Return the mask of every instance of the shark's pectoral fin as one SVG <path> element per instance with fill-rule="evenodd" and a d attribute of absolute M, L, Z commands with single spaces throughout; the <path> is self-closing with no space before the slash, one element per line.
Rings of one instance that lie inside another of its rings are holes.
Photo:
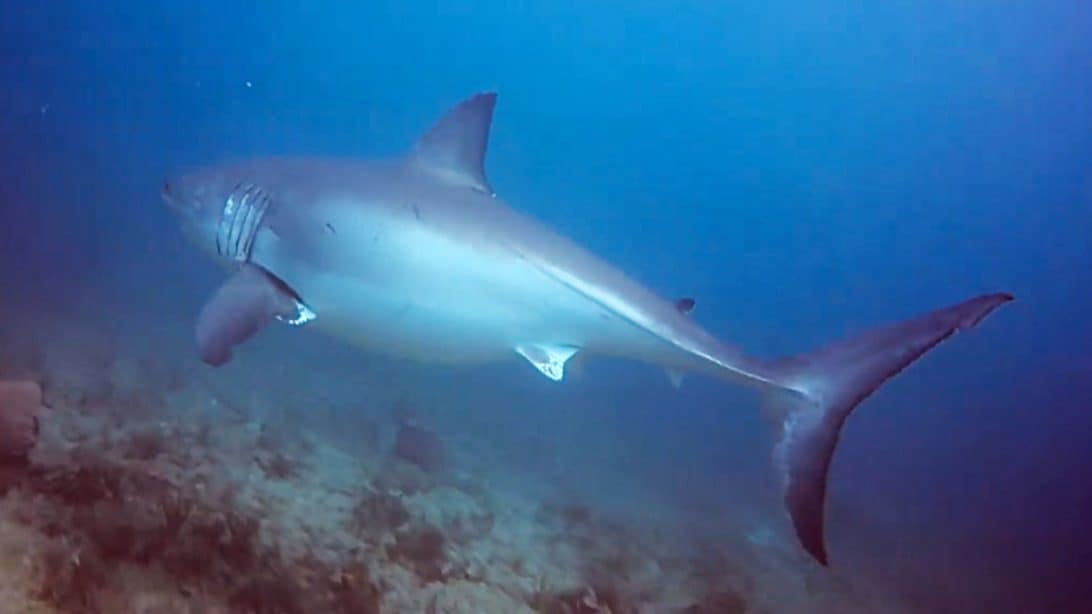
<path fill-rule="evenodd" d="M 554 381 L 561 381 L 564 377 L 565 363 L 576 354 L 581 348 L 570 345 L 538 344 L 527 344 L 516 347 L 516 351 L 544 375 Z"/>
<path fill-rule="evenodd" d="M 315 318 L 315 314 L 303 304 L 297 295 L 281 281 L 256 265 L 244 264 L 220 287 L 202 309 L 196 327 L 196 339 L 201 359 L 210 365 L 219 366 L 230 361 L 232 348 L 246 341 L 275 318 L 293 324 L 302 324 Z"/>

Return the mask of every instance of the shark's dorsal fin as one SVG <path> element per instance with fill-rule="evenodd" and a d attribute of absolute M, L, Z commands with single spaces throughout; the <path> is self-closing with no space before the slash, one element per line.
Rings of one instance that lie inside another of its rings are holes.
<path fill-rule="evenodd" d="M 438 120 L 418 141 L 411 157 L 413 163 L 452 182 L 472 188 L 489 194 L 493 193 L 484 173 L 484 160 L 496 97 L 495 92 L 478 93 L 459 103 Z"/>

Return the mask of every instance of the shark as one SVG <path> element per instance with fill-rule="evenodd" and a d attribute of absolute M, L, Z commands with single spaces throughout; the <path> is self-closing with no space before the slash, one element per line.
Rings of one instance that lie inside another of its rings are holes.
<path fill-rule="evenodd" d="M 665 299 L 596 255 L 504 203 L 492 189 L 485 172 L 485 157 L 497 96 L 485 91 L 459 102 L 435 122 L 406 153 L 387 159 L 276 157 L 206 165 L 163 180 L 162 198 L 176 215 L 184 234 L 229 273 L 200 310 L 195 329 L 197 353 L 204 362 L 217 367 L 232 360 L 233 350 L 274 322 L 313 328 L 371 351 L 432 363 L 477 364 L 520 358 L 548 380 L 564 381 L 567 363 L 577 355 L 620 357 L 662 367 L 676 386 L 691 372 L 749 386 L 759 391 L 779 427 L 772 458 L 791 525 L 803 550 L 822 566 L 829 563 L 823 527 L 828 474 L 842 427 L 854 409 L 884 383 L 954 333 L 972 328 L 1013 296 L 1003 292 L 982 294 L 891 325 L 877 327 L 796 356 L 772 360 L 752 357 L 708 332 L 692 316 L 693 298 Z"/>

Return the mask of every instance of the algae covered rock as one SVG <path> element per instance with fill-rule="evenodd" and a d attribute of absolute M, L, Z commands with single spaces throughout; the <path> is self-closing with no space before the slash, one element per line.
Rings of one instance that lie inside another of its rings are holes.
<path fill-rule="evenodd" d="M 429 601 L 426 611 L 430 614 L 477 614 L 483 612 L 502 612 L 516 614 L 524 613 L 530 614 L 534 612 L 524 604 L 495 588 L 479 583 L 463 581 L 458 581 L 440 586 Z"/>
<path fill-rule="evenodd" d="M 448 537 L 457 541 L 468 541 L 482 537 L 492 529 L 494 522 L 493 515 L 480 503 L 472 497 L 458 489 L 448 486 L 442 486 L 427 492 L 407 497 L 406 501 L 413 514 L 421 519 L 425 524 L 439 528 Z"/>
<path fill-rule="evenodd" d="M 23 459 L 35 445 L 38 434 L 38 417 L 42 409 L 42 390 L 35 381 L 0 381 L 0 461 L 9 461 Z"/>
<path fill-rule="evenodd" d="M 394 451 L 396 456 L 429 472 L 439 471 L 445 467 L 446 461 L 446 453 L 443 443 L 433 431 L 411 422 L 403 422 L 396 436 Z"/>

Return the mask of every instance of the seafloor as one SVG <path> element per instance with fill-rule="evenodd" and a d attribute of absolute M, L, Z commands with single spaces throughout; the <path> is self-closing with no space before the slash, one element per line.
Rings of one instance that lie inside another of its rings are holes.
<path fill-rule="evenodd" d="M 890 596 L 807 562 L 789 541 L 761 534 L 699 533 L 673 523 L 639 522 L 592 501 L 560 496 L 541 472 L 524 472 L 486 437 L 450 436 L 426 423 L 409 401 L 361 401 L 359 408 L 331 402 L 319 377 L 264 368 L 265 378 L 245 379 L 242 371 L 225 374 L 202 367 L 188 350 L 188 327 L 158 318 L 120 323 L 104 305 L 89 309 L 96 317 L 73 319 L 89 307 L 70 305 L 57 313 L 25 311 L 7 317 L 0 338 L 0 379 L 32 379 L 43 387 L 45 406 L 37 444 L 26 463 L 5 467 L 0 487 L 0 603 L 3 614 L 50 612 L 154 613 L 581 612 L 899 612 L 906 608 Z"/>

